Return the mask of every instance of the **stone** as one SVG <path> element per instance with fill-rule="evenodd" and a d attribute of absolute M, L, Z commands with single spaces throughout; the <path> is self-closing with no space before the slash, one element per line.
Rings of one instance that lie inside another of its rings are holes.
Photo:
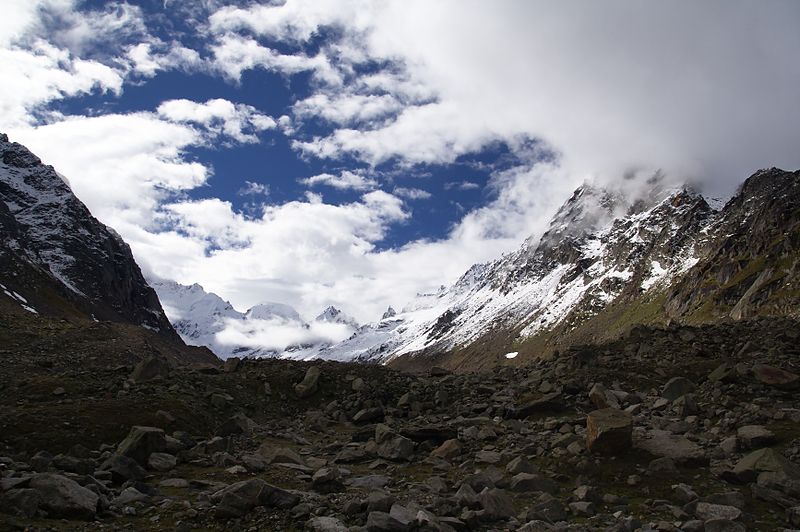
<path fill-rule="evenodd" d="M 610 392 L 602 384 L 598 383 L 593 386 L 589 392 L 589 398 L 597 409 L 611 408 L 620 409 L 620 405 L 616 396 Z"/>
<path fill-rule="evenodd" d="M 604 454 L 618 454 L 623 453 L 631 447 L 632 430 L 633 424 L 631 414 L 614 408 L 607 408 L 590 412 L 587 417 L 587 430 L 586 445 L 588 450 L 593 453 Z"/>
<path fill-rule="evenodd" d="M 733 506 L 724 505 L 705 502 L 698 502 L 694 513 L 697 518 L 705 520 L 718 519 L 724 519 L 734 521 L 740 518 L 742 514 L 741 510 Z"/>
<path fill-rule="evenodd" d="M 673 402 L 674 409 L 682 419 L 690 416 L 697 415 L 700 411 L 696 401 L 695 395 L 692 393 L 688 393 L 681 396 Z"/>
<path fill-rule="evenodd" d="M 516 492 L 521 492 L 540 491 L 555 494 L 558 490 L 558 484 L 554 481 L 546 477 L 533 473 L 525 473 L 523 472 L 513 476 L 510 485 L 510 490 Z"/>
<path fill-rule="evenodd" d="M 227 394 L 221 393 L 215 393 L 210 396 L 210 401 L 213 406 L 220 409 L 224 409 L 228 407 L 233 401 L 233 397 Z"/>
<path fill-rule="evenodd" d="M 645 436 L 636 440 L 634 446 L 651 454 L 658 457 L 670 457 L 677 465 L 698 466 L 707 464 L 709 460 L 702 448 L 684 436 L 673 434 L 667 431 L 659 430 L 653 430 L 647 432 Z"/>
<path fill-rule="evenodd" d="M 694 391 L 696 387 L 692 381 L 683 377 L 674 377 L 667 382 L 662 390 L 661 396 L 666 399 L 673 401 L 686 394 Z"/>
<path fill-rule="evenodd" d="M 782 389 L 796 389 L 800 384 L 800 376 L 791 372 L 775 367 L 763 364 L 757 364 L 752 367 L 752 372 L 757 381 L 763 384 Z"/>
<path fill-rule="evenodd" d="M 384 416 L 384 412 L 383 408 L 379 407 L 373 407 L 369 408 L 366 408 L 359 411 L 353 416 L 353 421 L 356 423 L 365 423 L 383 420 Z"/>
<path fill-rule="evenodd" d="M 373 511 L 368 514 L 366 526 L 366 530 L 369 532 L 403 532 L 410 529 L 408 526 L 402 523 L 388 513 L 377 511 Z"/>
<path fill-rule="evenodd" d="M 189 488 L 189 483 L 186 479 L 180 478 L 171 478 L 169 479 L 165 479 L 160 482 L 158 486 L 169 488 Z"/>
<path fill-rule="evenodd" d="M 737 374 L 734 367 L 727 363 L 722 363 L 713 371 L 709 374 L 708 379 L 713 382 L 722 382 L 726 383 L 733 382 L 737 379 Z"/>
<path fill-rule="evenodd" d="M 509 462 L 506 466 L 506 470 L 509 474 L 514 475 L 521 473 L 538 473 L 538 468 L 533 464 L 523 457 L 516 457 Z"/>
<path fill-rule="evenodd" d="M 339 520 L 333 517 L 313 517 L 305 523 L 305 529 L 314 532 L 346 532 L 350 529 Z"/>
<path fill-rule="evenodd" d="M 725 519 L 712 519 L 704 522 L 704 532 L 746 532 L 746 527 L 740 523 Z"/>
<path fill-rule="evenodd" d="M 0 511 L 10 514 L 29 519 L 35 517 L 42 503 L 42 496 L 37 490 L 29 488 L 24 488 L 20 489 L 13 489 L 2 494 L 0 498 Z"/>
<path fill-rule="evenodd" d="M 150 454 L 154 452 L 163 452 L 166 448 L 166 443 L 164 431 L 160 428 L 141 426 L 133 426 L 130 430 L 128 435 L 119 445 L 116 452 L 118 455 L 127 457 L 132 459 L 141 465 L 147 464 Z"/>
<path fill-rule="evenodd" d="M 343 491 L 344 487 L 341 481 L 341 474 L 338 468 L 324 467 L 316 471 L 312 477 L 312 483 L 313 489 L 319 493 L 327 494 L 330 493 L 335 493 Z"/>
<path fill-rule="evenodd" d="M 388 513 L 395 501 L 394 497 L 387 493 L 381 490 L 377 490 L 370 492 L 367 498 L 367 512 L 386 512 Z"/>
<path fill-rule="evenodd" d="M 534 504 L 528 511 L 526 515 L 526 520 L 542 520 L 551 523 L 567 520 L 568 516 L 565 506 L 557 499 L 553 498 L 545 501 Z"/>
<path fill-rule="evenodd" d="M 229 418 L 219 426 L 215 432 L 216 436 L 224 437 L 237 434 L 251 434 L 253 430 L 257 425 L 252 419 L 241 413 L 238 413 Z"/>
<path fill-rule="evenodd" d="M 663 457 L 652 460 L 648 466 L 648 471 L 656 473 L 663 472 L 672 473 L 677 472 L 677 468 L 674 461 L 669 457 Z"/>
<path fill-rule="evenodd" d="M 47 473 L 40 473 L 33 476 L 30 480 L 29 487 L 39 493 L 41 498 L 40 507 L 46 511 L 49 517 L 82 519 L 89 520 L 93 519 L 97 511 L 99 498 L 97 494 L 72 480 L 60 475 Z"/>
<path fill-rule="evenodd" d="M 163 472 L 169 471 L 175 468 L 177 464 L 177 458 L 171 454 L 155 452 L 150 454 L 147 464 L 148 468 L 156 471 Z"/>
<path fill-rule="evenodd" d="M 411 440 L 402 436 L 397 436 L 379 445 L 377 449 L 377 454 L 381 457 L 389 460 L 398 461 L 402 461 L 410 459 L 413 455 L 414 449 L 414 442 Z"/>
<path fill-rule="evenodd" d="M 136 364 L 130 378 L 137 383 L 150 381 L 159 378 L 164 378 L 168 377 L 170 369 L 169 365 L 165 360 L 155 357 L 149 357 Z"/>
<path fill-rule="evenodd" d="M 111 503 L 113 507 L 120 508 L 138 502 L 149 500 L 149 496 L 132 487 L 128 487 L 123 490 Z"/>
<path fill-rule="evenodd" d="M 461 454 L 463 446 L 459 440 L 455 439 L 449 439 L 431 452 L 431 455 L 437 457 L 447 460 L 452 460 L 459 457 Z"/>
<path fill-rule="evenodd" d="M 475 462 L 480 463 L 496 464 L 500 462 L 502 458 L 501 454 L 496 451 L 479 451 L 475 453 Z"/>
<path fill-rule="evenodd" d="M 357 392 L 364 390 L 366 386 L 366 384 L 363 378 L 359 377 L 355 379 L 354 379 L 351 385 L 351 387 L 352 391 Z"/>
<path fill-rule="evenodd" d="M 535 413 L 550 411 L 559 411 L 565 408 L 563 400 L 559 392 L 554 392 L 546 394 L 542 397 L 515 408 L 509 408 L 506 413 L 506 418 L 517 419 L 523 419 Z"/>
<path fill-rule="evenodd" d="M 294 386 L 295 393 L 299 398 L 304 399 L 309 397 L 318 391 L 318 385 L 321 373 L 321 372 L 318 366 L 312 366 L 307 370 L 303 380 Z"/>
<path fill-rule="evenodd" d="M 588 501 L 580 501 L 578 502 L 574 502 L 569 504 L 569 508 L 572 513 L 577 516 L 582 517 L 593 517 L 596 513 L 595 507 L 593 503 Z"/>
<path fill-rule="evenodd" d="M 800 527 L 800 506 L 795 506 L 786 510 L 787 523 L 791 526 L 796 527 Z"/>
<path fill-rule="evenodd" d="M 508 519 L 515 516 L 515 512 L 513 502 L 505 491 L 496 488 L 482 491 L 478 496 L 478 502 L 485 513 L 485 518 L 495 521 Z"/>
<path fill-rule="evenodd" d="M 114 454 L 109 457 L 100 467 L 100 471 L 106 471 L 111 474 L 112 482 L 116 484 L 121 484 L 129 480 L 141 480 L 145 478 L 146 474 L 145 470 L 134 460 L 128 457 Z"/>
<path fill-rule="evenodd" d="M 735 507 L 741 510 L 745 505 L 745 499 L 742 493 L 735 491 L 731 491 L 723 493 L 713 494 L 705 498 L 705 501 L 710 503 Z"/>
<path fill-rule="evenodd" d="M 751 482 L 755 481 L 759 473 L 766 472 L 780 473 L 791 479 L 800 479 L 800 468 L 796 465 L 792 463 L 772 448 L 764 448 L 752 452 L 744 457 L 735 465 L 732 473 L 735 478 L 742 482 Z"/>
<path fill-rule="evenodd" d="M 777 438 L 773 432 L 760 425 L 749 425 L 737 428 L 737 437 L 739 444 L 742 449 L 756 449 L 768 446 L 776 442 Z"/>
<path fill-rule="evenodd" d="M 731 436 L 724 439 L 720 442 L 720 448 L 726 456 L 730 456 L 736 453 L 739 446 L 738 440 L 735 436 Z"/>
<path fill-rule="evenodd" d="M 232 484 L 212 494 L 210 500 L 216 504 L 215 515 L 220 518 L 242 517 L 255 508 L 261 506 L 287 509 L 296 505 L 299 501 L 299 497 L 287 491 L 269 484 L 261 479 L 255 478 Z"/>
<path fill-rule="evenodd" d="M 58 387 L 53 390 L 52 395 L 57 396 L 57 397 L 62 396 L 66 394 L 66 389 L 62 387 Z"/>
<path fill-rule="evenodd" d="M 283 447 L 274 447 L 270 442 L 265 442 L 257 450 L 258 454 L 264 457 L 269 464 L 276 463 L 287 463 L 305 466 L 306 465 L 304 459 L 297 453 L 291 449 Z"/>

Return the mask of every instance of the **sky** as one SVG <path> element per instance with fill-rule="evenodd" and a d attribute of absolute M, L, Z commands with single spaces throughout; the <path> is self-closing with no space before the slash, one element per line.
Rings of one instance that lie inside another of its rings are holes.
<path fill-rule="evenodd" d="M 800 168 L 800 4 L 793 1 L 586 1 L 564 2 L 444 0 L 361 1 L 289 0 L 285 2 L 5 0 L 0 26 L 0 129 L 57 168 L 94 215 L 125 238 L 146 275 L 205 286 L 242 310 L 266 300 L 290 304 L 309 319 L 331 304 L 364 322 L 376 320 L 389 305 L 401 307 L 419 293 L 452 283 L 474 263 L 492 260 L 546 229 L 547 222 L 575 187 L 586 181 L 624 187 L 623 176 L 662 172 L 677 182 L 693 182 L 715 195 L 730 195 L 751 172 L 764 167 Z"/>

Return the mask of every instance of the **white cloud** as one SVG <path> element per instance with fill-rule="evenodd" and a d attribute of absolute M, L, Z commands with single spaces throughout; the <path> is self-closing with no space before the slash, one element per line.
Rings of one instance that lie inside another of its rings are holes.
<path fill-rule="evenodd" d="M 427 191 L 418 188 L 396 187 L 393 190 L 393 194 L 402 197 L 413 200 L 428 199 L 432 197 L 431 193 Z"/>
<path fill-rule="evenodd" d="M 269 195 L 270 191 L 270 186 L 266 184 L 257 182 L 245 181 L 245 185 L 237 191 L 237 195 L 244 196 L 265 196 Z"/>
<path fill-rule="evenodd" d="M 224 99 L 213 99 L 202 103 L 184 99 L 166 101 L 159 105 L 157 112 L 160 116 L 174 122 L 184 122 L 197 124 L 216 137 L 223 135 L 227 136 L 239 142 L 248 143 L 258 142 L 257 132 L 275 128 L 277 124 L 272 118 L 257 111 L 253 106 L 242 104 L 236 104 Z"/>
<path fill-rule="evenodd" d="M 352 189 L 353 190 L 365 190 L 373 188 L 377 186 L 377 181 L 366 176 L 363 172 L 357 171 L 344 170 L 337 175 L 326 173 L 316 175 L 306 178 L 300 179 L 299 182 L 308 186 L 312 187 L 320 185 L 325 185 L 342 190 Z"/>
<path fill-rule="evenodd" d="M 196 69 L 203 69 L 206 65 L 197 51 L 174 42 L 168 45 L 158 40 L 148 42 L 141 42 L 129 47 L 126 54 L 131 64 L 131 69 L 138 74 L 145 77 L 153 77 L 160 71 L 164 70 L 179 69 L 189 71 Z"/>
<path fill-rule="evenodd" d="M 336 343 L 348 338 L 353 332 L 352 328 L 344 324 L 336 323 L 324 323 L 312 321 L 307 328 L 297 321 L 277 318 L 266 320 L 245 320 L 225 319 L 225 328 L 215 336 L 215 340 L 222 345 L 252 347 L 282 352 L 288 347 L 324 343 Z"/>
<path fill-rule="evenodd" d="M 229 34 L 221 35 L 215 44 L 210 47 L 214 57 L 213 64 L 215 68 L 228 78 L 238 82 L 243 71 L 256 68 L 261 68 L 289 75 L 311 70 L 317 79 L 331 85 L 337 85 L 341 83 L 340 75 L 330 64 L 323 53 L 312 57 L 300 54 L 293 55 L 280 53 L 259 44 L 255 39 Z"/>
<path fill-rule="evenodd" d="M 343 94 L 331 95 L 323 93 L 318 93 L 296 103 L 293 107 L 293 112 L 296 117 L 302 118 L 315 117 L 340 125 L 347 125 L 356 122 L 368 122 L 378 120 L 401 110 L 403 106 L 394 96 L 387 94 L 378 95 L 370 94 Z"/>
<path fill-rule="evenodd" d="M 479 184 L 468 180 L 462 180 L 464 181 L 448 182 L 444 184 L 444 189 L 447 190 L 455 189 L 464 191 L 469 190 L 475 190 L 481 188 Z"/>

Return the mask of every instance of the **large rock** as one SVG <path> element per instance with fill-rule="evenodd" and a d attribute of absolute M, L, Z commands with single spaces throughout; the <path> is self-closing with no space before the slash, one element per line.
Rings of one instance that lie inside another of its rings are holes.
<path fill-rule="evenodd" d="M 461 454 L 463 446 L 458 439 L 450 439 L 441 444 L 440 446 L 431 452 L 431 456 L 442 458 L 446 460 L 452 460 L 459 457 Z"/>
<path fill-rule="evenodd" d="M 478 501 L 485 514 L 486 518 L 492 520 L 504 520 L 515 516 L 515 512 L 513 502 L 505 491 L 498 489 L 489 489 L 481 492 L 478 496 Z"/>
<path fill-rule="evenodd" d="M 250 434 L 257 425 L 252 419 L 241 413 L 237 413 L 219 426 L 216 431 L 216 435 L 222 437 L 237 434 Z"/>
<path fill-rule="evenodd" d="M 733 474 L 735 478 L 742 482 L 751 482 L 755 481 L 759 473 L 768 472 L 779 473 L 791 479 L 800 479 L 800 467 L 794 464 L 772 448 L 765 448 L 753 452 L 742 458 L 735 466 L 733 470 Z"/>
<path fill-rule="evenodd" d="M 744 449 L 755 449 L 768 446 L 776 442 L 776 437 L 773 432 L 760 425 L 747 425 L 737 429 L 737 440 L 740 446 Z"/>
<path fill-rule="evenodd" d="M 136 382 L 145 382 L 153 380 L 157 378 L 164 378 L 168 377 L 170 369 L 169 365 L 165 360 L 155 357 L 150 357 L 143 360 L 136 365 L 130 377 Z"/>
<path fill-rule="evenodd" d="M 314 517 L 305 523 L 305 529 L 314 532 L 346 532 L 350 529 L 339 520 L 333 517 Z"/>
<path fill-rule="evenodd" d="M 587 417 L 587 448 L 591 453 L 608 454 L 616 454 L 623 453 L 631 447 L 632 430 L 633 424 L 631 414 L 618 409 L 608 408 L 590 412 Z"/>
<path fill-rule="evenodd" d="M 796 389 L 800 384 L 800 376 L 791 372 L 775 367 L 763 364 L 756 364 L 752 369 L 753 374 L 756 379 L 763 384 L 774 387 L 785 389 Z"/>
<path fill-rule="evenodd" d="M 321 373 L 318 366 L 311 366 L 306 372 L 304 379 L 299 383 L 294 385 L 294 389 L 297 396 L 302 399 L 307 398 L 314 394 L 318 389 L 319 380 Z"/>
<path fill-rule="evenodd" d="M 112 482 L 116 484 L 121 484 L 129 480 L 141 480 L 145 478 L 146 474 L 145 470 L 134 460 L 128 457 L 114 454 L 107 459 L 100 467 L 100 471 L 106 471 L 111 473 Z"/>
<path fill-rule="evenodd" d="M 589 398 L 597 409 L 614 408 L 619 409 L 620 405 L 616 396 L 608 390 L 606 389 L 604 385 L 597 383 L 589 390 Z"/>
<path fill-rule="evenodd" d="M 3 493 L 0 499 L 0 512 L 11 514 L 30 519 L 36 516 L 42 502 L 42 496 L 38 491 L 28 488 L 14 489 Z"/>
<path fill-rule="evenodd" d="M 148 459 L 148 463 L 147 464 L 149 469 L 161 472 L 166 472 L 175 468 L 177 464 L 177 460 L 175 456 L 167 453 L 157 453 L 151 453 Z"/>
<path fill-rule="evenodd" d="M 258 454 L 265 458 L 268 463 L 287 463 L 301 465 L 305 466 L 305 460 L 297 453 L 291 449 L 283 447 L 275 447 L 269 442 L 264 442 L 257 450 Z"/>
<path fill-rule="evenodd" d="M 287 509 L 297 505 L 299 497 L 285 490 L 271 485 L 259 478 L 255 478 L 232 484 L 214 493 L 210 498 L 216 505 L 216 517 L 221 518 L 242 517 L 255 508 L 261 506 Z"/>
<path fill-rule="evenodd" d="M 49 517 L 92 520 L 96 514 L 99 498 L 97 494 L 74 481 L 63 476 L 55 474 L 42 473 L 34 476 L 29 483 L 29 487 L 37 491 L 41 497 L 40 507 L 47 511 Z"/>
<path fill-rule="evenodd" d="M 695 516 L 702 520 L 723 519 L 734 521 L 740 518 L 742 514 L 741 510 L 733 506 L 709 503 L 707 502 L 699 502 L 695 509 Z"/>
<path fill-rule="evenodd" d="M 709 460 L 702 448 L 684 436 L 673 434 L 667 431 L 659 430 L 651 430 L 644 437 L 635 439 L 634 446 L 655 456 L 671 458 L 677 465 L 698 466 L 707 464 Z"/>
<path fill-rule="evenodd" d="M 377 454 L 383 458 L 396 461 L 409 460 L 413 455 L 414 449 L 414 445 L 413 441 L 402 436 L 397 436 L 380 444 L 377 449 Z"/>
<path fill-rule="evenodd" d="M 564 402 L 559 392 L 551 392 L 537 399 L 531 401 L 515 408 L 509 408 L 506 413 L 506 417 L 513 419 L 523 419 L 535 413 L 550 411 L 559 411 L 565 408 Z"/>
<path fill-rule="evenodd" d="M 669 400 L 673 401 L 688 393 L 692 393 L 696 388 L 693 382 L 683 377 L 674 377 L 667 382 L 664 387 L 661 396 Z"/>
<path fill-rule="evenodd" d="M 150 454 L 156 452 L 164 452 L 166 449 L 166 441 L 164 431 L 160 428 L 141 426 L 133 426 L 128 435 L 119 445 L 117 449 L 117 454 L 121 456 L 125 456 L 134 460 L 141 465 L 147 465 Z"/>
<path fill-rule="evenodd" d="M 403 532 L 409 529 L 408 525 L 401 522 L 393 516 L 386 512 L 378 511 L 373 511 L 368 514 L 366 526 L 366 530 L 369 532 Z"/>

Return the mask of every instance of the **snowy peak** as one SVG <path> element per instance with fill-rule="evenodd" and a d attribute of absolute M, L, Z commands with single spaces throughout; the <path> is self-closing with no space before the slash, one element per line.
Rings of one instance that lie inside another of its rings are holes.
<path fill-rule="evenodd" d="M 297 311 L 289 305 L 273 302 L 266 302 L 254 306 L 249 309 L 245 315 L 247 319 L 262 320 L 271 320 L 276 319 L 302 322 L 302 319 Z"/>
<path fill-rule="evenodd" d="M 333 306 L 328 306 L 324 311 L 315 318 L 316 322 L 338 323 L 358 328 L 359 326 L 358 322 L 353 318 L 349 316 L 342 311 Z"/>

